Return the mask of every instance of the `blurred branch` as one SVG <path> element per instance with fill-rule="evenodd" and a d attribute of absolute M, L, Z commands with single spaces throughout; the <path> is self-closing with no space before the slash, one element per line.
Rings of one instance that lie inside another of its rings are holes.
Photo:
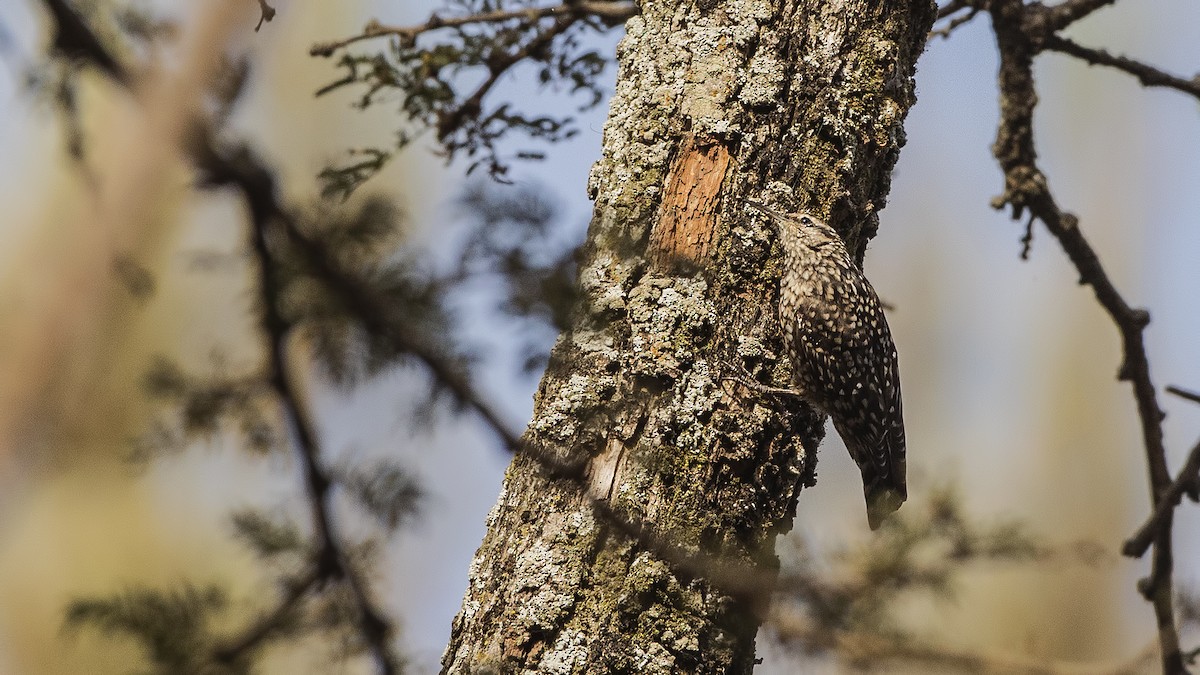
<path fill-rule="evenodd" d="M 1157 68 L 1126 57 L 1113 55 L 1104 50 L 1085 47 L 1063 37 L 1052 35 L 1047 38 L 1044 44 L 1045 49 L 1056 51 L 1076 57 L 1092 65 L 1107 66 L 1125 72 L 1137 78 L 1142 85 L 1164 87 L 1174 89 L 1200 99 L 1200 74 L 1189 81 L 1167 73 Z"/>
<path fill-rule="evenodd" d="M 327 282 L 356 317 L 370 332 L 387 337 L 398 350 L 411 354 L 423 363 L 436 382 L 451 392 L 457 401 L 475 411 L 501 440 L 510 451 L 516 451 L 520 444 L 519 435 L 510 429 L 495 409 L 481 397 L 464 373 L 454 366 L 446 356 L 408 328 L 389 303 L 370 284 L 339 266 L 322 244 L 312 239 L 299 230 L 296 221 L 271 198 L 271 207 L 291 242 L 296 245 L 321 278 Z"/>
<path fill-rule="evenodd" d="M 1012 675 L 1138 675 L 1155 656 L 1158 649 L 1154 643 L 1149 644 L 1128 661 L 1119 663 L 1074 662 L 1041 660 L 1017 654 L 984 649 L 973 650 L 933 644 L 907 636 L 901 637 L 862 631 L 838 631 L 832 636 L 824 635 L 803 617 L 783 612 L 772 616 L 772 625 L 780 639 L 797 641 L 803 644 L 833 640 L 831 645 L 848 663 L 880 668 L 881 664 L 899 662 L 965 673 L 1000 672 Z"/>
<path fill-rule="evenodd" d="M 1037 98 L 1032 68 L 1039 42 L 1047 38 L 1046 30 L 1056 30 L 1108 3 L 1101 0 L 1082 0 L 1064 3 L 1049 10 L 1040 4 L 1026 5 L 1020 0 L 1000 0 L 988 3 L 1001 59 L 999 78 L 1001 117 L 993 152 L 1005 175 L 1005 193 L 992 201 L 995 208 L 1010 207 L 1013 219 L 1020 219 L 1026 210 L 1045 224 L 1079 272 L 1081 284 L 1088 284 L 1121 333 L 1124 357 L 1117 379 L 1131 382 L 1139 414 L 1150 479 L 1151 502 L 1156 507 L 1164 500 L 1171 484 L 1161 425 L 1163 416 L 1150 375 L 1143 334 L 1150 317 L 1146 310 L 1131 307 L 1117 290 L 1079 227 L 1078 219 L 1058 206 L 1048 187 L 1048 180 L 1037 165 L 1033 131 L 1033 116 Z M 1173 608 L 1172 510 L 1166 510 L 1154 526 L 1154 552 L 1150 576 L 1139 583 L 1139 588 L 1155 609 L 1164 673 L 1185 673 Z"/>
<path fill-rule="evenodd" d="M 1086 17 L 1095 11 L 1109 5 L 1114 4 L 1116 0 L 1068 0 L 1049 6 L 1038 3 L 1030 4 L 1028 10 L 1030 17 L 1039 21 L 1046 32 L 1052 32 L 1062 30 L 1075 22 Z"/>
<path fill-rule="evenodd" d="M 210 145 L 203 143 L 197 151 L 198 162 L 214 185 L 232 184 L 242 191 L 250 211 L 252 223 L 252 248 L 258 261 L 261 321 L 269 356 L 269 379 L 279 398 L 285 414 L 294 433 L 307 487 L 318 548 L 314 556 L 315 572 L 320 579 L 343 579 L 350 589 L 357 606 L 361 631 L 382 675 L 392 675 L 398 668 L 388 642 L 392 630 L 390 624 L 376 607 L 358 572 L 354 569 L 332 525 L 331 480 L 321 464 L 322 454 L 315 425 L 306 406 L 302 402 L 287 359 L 287 346 L 291 327 L 279 311 L 281 291 L 278 279 L 278 262 L 272 254 L 268 242 L 269 232 L 277 222 L 278 207 L 274 199 L 274 180 L 265 169 L 255 164 L 239 166 L 236 162 L 222 159 Z"/>
<path fill-rule="evenodd" d="M 238 183 L 250 205 L 253 224 L 253 251 L 258 259 L 260 300 L 264 333 L 268 342 L 271 386 L 275 388 L 295 436 L 313 513 L 313 526 L 317 534 L 316 571 L 321 579 L 340 579 L 345 580 L 358 605 L 360 627 L 382 675 L 393 675 L 398 669 L 389 644 L 391 625 L 375 607 L 364 581 L 355 570 L 334 530 L 330 513 L 332 506 L 329 489 L 332 483 L 320 460 L 322 453 L 317 438 L 317 430 L 307 407 L 302 403 L 287 362 L 287 349 L 290 326 L 280 314 L 280 289 L 275 268 L 277 264 L 266 241 L 268 231 L 274 223 L 274 213 L 252 206 L 260 197 L 249 192 L 251 184 L 266 193 L 274 193 L 274 183 L 264 171 L 251 183 Z"/>
<path fill-rule="evenodd" d="M 259 261 L 260 287 L 263 330 L 268 339 L 270 380 L 294 432 L 308 487 L 318 545 L 313 573 L 320 579 L 342 579 L 348 585 L 358 610 L 360 630 L 382 673 L 389 675 L 398 671 L 398 667 L 387 643 L 391 632 L 390 624 L 375 607 L 365 584 L 354 569 L 334 531 L 331 515 L 330 480 L 320 463 L 321 454 L 316 430 L 307 410 L 302 404 L 286 360 L 286 345 L 290 327 L 278 311 L 279 293 L 276 265 L 267 240 L 268 233 L 283 212 L 275 201 L 273 178 L 258 164 L 239 165 L 218 153 L 212 145 L 210 131 L 202 120 L 193 119 L 190 131 L 193 144 L 184 148 L 214 184 L 233 183 L 243 191 L 252 218 L 252 247 Z M 108 56 L 84 21 L 61 0 L 45 0 L 56 21 L 56 45 L 68 38 L 72 56 L 89 60 L 127 88 L 131 85 L 127 72 Z M 270 632 L 270 627 L 260 625 L 251 628 L 243 639 L 221 653 L 227 657 L 260 641 Z M 289 593 L 282 608 L 293 603 Z M 269 615 L 277 618 L 283 615 L 278 611 Z"/>
<path fill-rule="evenodd" d="M 594 16 L 615 24 L 640 13 L 640 9 L 633 2 L 578 0 L 552 6 L 523 8 L 514 10 L 498 10 L 462 16 L 444 18 L 433 13 L 425 23 L 406 27 L 388 26 L 372 21 L 365 26 L 361 34 L 335 41 L 314 44 L 310 49 L 310 55 L 328 57 L 337 51 L 359 41 L 388 36 L 398 37 L 404 44 L 411 44 L 420 34 L 444 28 L 514 20 L 535 21 L 541 18 L 566 15 L 571 17 Z"/>
<path fill-rule="evenodd" d="M 194 160 L 213 185 L 232 185 L 241 192 L 255 223 L 278 225 L 289 243 L 293 244 L 320 278 L 327 283 L 369 332 L 387 337 L 399 351 L 409 353 L 422 362 L 438 384 L 450 391 L 457 401 L 475 411 L 512 452 L 520 446 L 519 436 L 503 422 L 500 415 L 477 392 L 464 373 L 452 365 L 450 359 L 406 326 L 404 320 L 374 286 L 341 266 L 323 244 L 301 231 L 294 216 L 277 201 L 273 177 L 267 167 L 244 146 L 222 151 L 213 146 L 211 137 L 200 133 L 192 150 Z"/>
<path fill-rule="evenodd" d="M 256 621 L 242 631 L 239 635 L 213 650 L 213 660 L 219 663 L 235 663 L 264 643 L 283 624 L 298 605 L 301 600 L 320 581 L 320 570 L 313 565 L 304 575 L 286 584 L 284 595 L 274 609 L 264 614 Z"/>
<path fill-rule="evenodd" d="M 904 512 L 886 523 L 877 535 L 852 550 L 825 552 L 822 557 L 838 562 L 829 571 L 812 561 L 804 542 L 798 542 L 789 567 L 794 568 L 781 576 L 767 622 L 773 633 L 785 646 L 794 645 L 807 654 L 833 653 L 850 670 L 924 672 L 931 667 L 939 671 L 1056 674 L 1130 673 L 1129 668 L 1100 664 L 1067 664 L 1039 657 L 996 652 L 983 647 L 961 649 L 929 641 L 894 619 L 893 612 L 913 598 L 946 598 L 954 596 L 956 582 L 968 566 L 994 564 L 1062 563 L 1072 565 L 1099 565 L 1085 541 L 1073 546 L 1048 546 L 1032 538 L 1016 521 L 982 525 L 966 515 L 960 498 L 952 488 L 935 488 L 921 510 Z"/>
<path fill-rule="evenodd" d="M 937 37 L 948 38 L 955 29 L 971 21 L 982 11 L 980 7 L 969 7 L 964 3 L 956 2 L 948 5 L 938 12 L 938 20 L 949 18 L 942 27 L 931 30 L 927 38 L 927 42 Z M 967 13 L 957 16 L 951 16 L 962 9 L 968 9 Z"/>
<path fill-rule="evenodd" d="M 255 28 L 255 32 L 258 32 L 264 23 L 272 21 L 277 11 L 265 0 L 257 0 L 260 8 L 260 19 Z"/>
<path fill-rule="evenodd" d="M 52 17 L 54 26 L 51 42 L 52 49 L 69 58 L 83 61 L 95 66 L 121 84 L 127 86 L 131 84 L 128 73 L 103 44 L 82 18 L 71 7 L 66 0 L 43 0 L 44 5 Z"/>

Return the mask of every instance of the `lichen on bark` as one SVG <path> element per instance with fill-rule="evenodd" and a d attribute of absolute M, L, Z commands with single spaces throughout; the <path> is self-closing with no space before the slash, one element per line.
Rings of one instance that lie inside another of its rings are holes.
<path fill-rule="evenodd" d="M 786 371 L 775 313 L 778 262 L 769 233 L 742 216 L 742 199 L 763 194 L 827 215 L 859 253 L 875 230 L 903 135 L 902 120 L 912 102 L 914 64 L 934 16 L 927 3 L 722 1 L 647 2 L 618 47 L 619 70 L 602 149 L 587 186 L 597 204 L 580 267 L 581 304 L 570 330 L 558 340 L 535 400 L 535 413 L 488 522 L 489 531 L 471 567 L 469 587 L 442 663 L 446 672 L 659 673 L 746 673 L 754 666 L 753 642 L 776 563 L 773 540 L 791 527 L 798 490 L 810 480 L 824 420 L 805 406 L 761 400 L 722 378 L 742 366 L 782 384 Z M 679 180 L 680 171 L 722 171 L 716 180 Z M 705 161 L 689 162 L 686 153 L 709 152 Z"/>

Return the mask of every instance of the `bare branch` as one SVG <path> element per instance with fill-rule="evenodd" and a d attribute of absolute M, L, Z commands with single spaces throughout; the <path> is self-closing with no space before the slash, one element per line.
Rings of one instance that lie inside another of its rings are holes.
<path fill-rule="evenodd" d="M 962 15 L 953 17 L 943 25 L 943 27 L 931 30 L 927 37 L 927 41 L 931 41 L 936 37 L 949 38 L 951 33 L 959 27 L 973 20 L 982 10 L 978 7 L 971 7 L 968 12 Z"/>
<path fill-rule="evenodd" d="M 1101 306 L 1108 312 L 1122 337 L 1124 358 L 1117 378 L 1131 382 L 1138 410 L 1150 480 L 1151 503 L 1156 509 L 1171 484 L 1161 425 L 1163 416 L 1150 375 L 1143 334 L 1150 317 L 1146 310 L 1132 308 L 1118 292 L 1080 228 L 1076 217 L 1060 209 L 1050 192 L 1047 179 L 1037 165 L 1033 133 L 1033 115 L 1037 100 L 1032 70 L 1033 58 L 1038 50 L 1035 40 L 1045 35 L 1030 35 L 1028 8 L 1021 0 L 994 1 L 989 7 L 1000 53 L 1001 119 L 993 151 L 1005 174 L 1005 193 L 993 201 L 994 208 L 1011 207 L 1013 219 L 1019 219 L 1026 209 L 1045 224 L 1077 269 L 1081 284 L 1091 285 Z M 1173 608 L 1172 509 L 1168 509 L 1156 523 L 1150 576 L 1138 584 L 1141 592 L 1153 605 L 1157 622 L 1164 673 L 1185 673 Z M 1063 25 L 1107 3 L 1094 0 L 1082 0 L 1058 6 L 1071 6 L 1055 19 Z M 1050 11 L 1039 5 L 1036 12 Z"/>
<path fill-rule="evenodd" d="M 640 13 L 640 9 L 632 2 L 582 0 L 559 5 L 511 10 L 499 10 L 457 17 L 444 18 L 434 14 L 425 23 L 406 27 L 388 26 L 372 21 L 365 26 L 361 34 L 331 42 L 314 44 L 310 49 L 310 55 L 329 57 L 340 49 L 360 41 L 389 36 L 398 37 L 403 44 L 410 44 L 421 34 L 443 28 L 517 20 L 533 22 L 546 17 L 567 15 L 576 18 L 589 15 L 599 17 L 614 25 Z"/>
<path fill-rule="evenodd" d="M 510 67 L 548 47 L 555 37 L 563 33 L 575 23 L 577 16 L 561 16 L 550 26 L 517 50 L 496 59 L 488 63 L 489 76 L 476 90 L 471 96 L 466 99 L 456 108 L 440 116 L 437 127 L 438 138 L 443 139 L 461 126 L 465 118 L 478 114 L 482 107 L 483 98 Z"/>
<path fill-rule="evenodd" d="M 1047 34 L 1060 30 L 1102 8 L 1108 5 L 1114 4 L 1115 0 L 1068 0 L 1051 6 L 1047 6 L 1036 3 L 1031 6 L 1041 10 Z"/>
<path fill-rule="evenodd" d="M 1200 76 L 1187 80 L 1167 73 L 1154 67 L 1126 57 L 1113 55 L 1104 50 L 1084 47 L 1068 39 L 1057 36 L 1050 36 L 1045 41 L 1044 48 L 1074 56 L 1092 65 L 1104 65 L 1125 72 L 1135 77 L 1145 86 L 1154 86 L 1165 87 L 1177 90 L 1200 99 Z"/>
<path fill-rule="evenodd" d="M 823 635 L 824 629 L 817 628 L 803 618 L 775 611 L 772 617 L 772 626 L 781 640 L 808 644 L 830 641 L 846 661 L 880 666 L 888 662 L 902 662 L 961 672 L 999 672 L 1026 675 L 1134 675 L 1144 671 L 1145 665 L 1155 657 L 1157 650 L 1154 643 L 1149 644 L 1128 661 L 1117 663 L 1074 662 L 1046 660 L 998 651 L 959 649 L 944 645 L 935 645 L 921 640 L 900 638 L 883 634 L 860 631 L 839 630 L 830 635 Z"/>
<path fill-rule="evenodd" d="M 1151 544 L 1160 523 L 1180 504 L 1185 493 L 1195 493 L 1200 475 L 1200 443 L 1193 447 L 1175 480 L 1168 486 L 1159 499 L 1152 514 L 1137 532 L 1123 544 L 1122 553 L 1129 557 L 1140 558 Z"/>
<path fill-rule="evenodd" d="M 1174 385 L 1170 385 L 1165 388 L 1167 392 L 1177 396 L 1196 403 L 1200 403 L 1200 393 L 1198 393 L 1183 389 Z"/>
<path fill-rule="evenodd" d="M 271 252 L 268 242 L 269 230 L 275 225 L 274 184 L 270 174 L 257 165 L 239 167 L 233 160 L 217 164 L 220 159 L 215 150 L 208 146 L 200 150 L 200 156 L 206 161 L 201 164 L 215 184 L 231 182 L 242 191 L 251 213 L 252 227 L 252 248 L 258 261 L 261 321 L 269 356 L 269 379 L 276 392 L 294 434 L 307 488 L 318 545 L 315 557 L 316 573 L 323 579 L 342 579 L 349 585 L 357 607 L 360 629 L 382 675 L 397 673 L 397 666 L 389 644 L 391 626 L 375 606 L 336 533 L 332 521 L 331 480 L 321 464 L 322 454 L 315 425 L 300 395 L 287 359 L 287 348 L 291 326 L 278 310 L 282 293 L 278 280 L 278 262 Z"/>

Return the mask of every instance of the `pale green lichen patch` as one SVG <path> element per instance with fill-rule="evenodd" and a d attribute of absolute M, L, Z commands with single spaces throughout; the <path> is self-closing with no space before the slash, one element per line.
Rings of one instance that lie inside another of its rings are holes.
<path fill-rule="evenodd" d="M 846 124 L 857 128 L 860 142 L 872 143 L 877 147 L 884 148 L 894 145 L 897 129 L 901 127 L 904 114 L 911 102 L 911 85 L 903 80 L 897 70 L 898 47 L 894 41 L 884 38 L 876 32 L 866 32 L 845 61 L 842 72 L 849 84 L 836 111 L 836 116 Z"/>
<path fill-rule="evenodd" d="M 558 635 L 553 644 L 542 657 L 536 670 L 531 669 L 523 672 L 556 675 L 568 675 L 585 672 L 588 660 L 589 651 L 588 646 L 590 641 L 586 633 L 580 630 L 568 629 Z"/>
<path fill-rule="evenodd" d="M 571 375 L 569 379 L 544 400 L 542 413 L 532 422 L 531 426 L 544 440 L 570 441 L 577 433 L 581 418 L 581 411 L 593 409 L 600 403 L 601 392 L 596 386 L 597 382 L 595 376 L 576 373 Z"/>
<path fill-rule="evenodd" d="M 617 317 L 625 308 L 625 292 L 624 284 L 632 272 L 632 265 L 621 260 L 612 250 L 601 249 L 581 268 L 579 280 L 581 290 L 587 300 L 588 310 L 594 317 Z"/>
<path fill-rule="evenodd" d="M 630 372 L 644 376 L 674 378 L 695 361 L 698 342 L 707 336 L 715 319 L 713 307 L 706 295 L 707 285 L 704 279 L 646 276 L 632 289 L 628 297 L 628 316 L 630 331 L 627 366 Z"/>
<path fill-rule="evenodd" d="M 769 50 L 761 50 L 750 60 L 746 81 L 739 93 L 740 100 L 747 106 L 754 107 L 771 105 L 775 104 L 778 96 L 786 80 L 787 69 L 784 64 L 775 53 Z"/>
<path fill-rule="evenodd" d="M 555 626 L 563 613 L 569 610 L 574 603 L 573 585 L 579 574 L 580 561 L 554 549 L 542 542 L 537 542 L 521 552 L 512 571 L 514 583 L 513 588 L 517 593 L 530 592 L 534 599 L 520 604 L 517 608 L 518 623 L 530 633 Z"/>
<path fill-rule="evenodd" d="M 675 405 L 673 411 L 675 416 L 690 423 L 688 427 L 693 427 L 697 430 L 704 431 L 703 423 L 708 417 L 721 399 L 721 394 L 714 384 L 721 375 L 713 370 L 707 360 L 700 359 L 695 362 L 692 368 L 676 385 Z M 705 438 L 710 440 L 710 435 Z"/>
<path fill-rule="evenodd" d="M 646 17 L 638 16 L 627 21 L 626 34 L 618 46 L 619 66 L 618 80 L 605 126 L 603 156 L 593 167 L 588 183 L 588 192 L 609 207 L 597 211 L 602 219 L 608 214 L 620 216 L 600 225 L 608 233 L 630 233 L 629 238 L 639 241 L 649 229 L 649 219 L 654 211 L 647 210 L 645 197 L 651 187 L 659 190 L 672 145 L 668 142 L 670 121 L 677 108 L 678 90 L 664 82 L 663 72 L 669 72 L 671 65 L 660 63 L 654 51 L 661 50 L 661 36 L 648 33 Z"/>

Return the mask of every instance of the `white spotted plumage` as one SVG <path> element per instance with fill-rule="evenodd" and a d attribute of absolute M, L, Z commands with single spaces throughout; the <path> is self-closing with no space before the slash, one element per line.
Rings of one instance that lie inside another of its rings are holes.
<path fill-rule="evenodd" d="M 862 474 L 870 526 L 874 529 L 906 500 L 905 443 L 897 354 L 888 324 L 874 289 L 854 262 L 837 232 L 816 217 L 806 213 L 786 214 L 750 201 L 751 207 L 768 215 L 778 232 L 784 254 L 784 270 L 780 285 L 779 313 L 786 348 L 792 362 L 793 385 L 805 399 L 830 416 Z"/>

